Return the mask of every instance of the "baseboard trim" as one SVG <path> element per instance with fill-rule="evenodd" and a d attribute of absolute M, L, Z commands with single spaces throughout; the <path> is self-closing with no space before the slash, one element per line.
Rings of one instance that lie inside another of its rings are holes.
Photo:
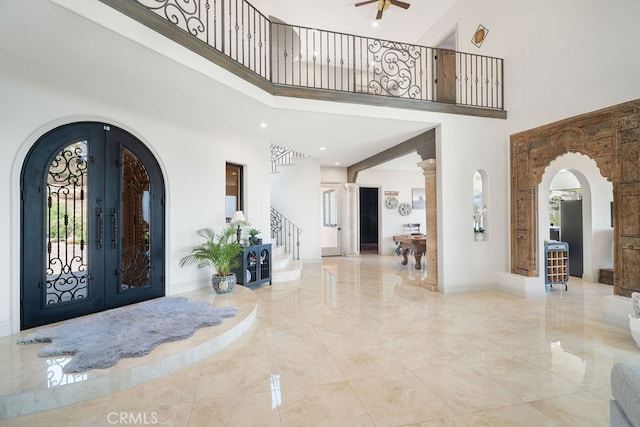
<path fill-rule="evenodd" d="M 191 281 L 172 284 L 166 293 L 166 296 L 170 296 L 183 293 L 192 291 L 206 287 L 212 285 L 208 281 L 201 279 Z"/>
<path fill-rule="evenodd" d="M 6 321 L 8 322 L 4 322 L 0 323 L 0 337 L 11 335 L 15 331 L 12 331 L 12 326 L 11 321 Z"/>
<path fill-rule="evenodd" d="M 603 297 L 604 301 L 602 312 L 602 322 L 609 324 L 629 330 L 630 330 L 629 323 L 629 315 L 633 313 L 633 308 L 631 298 L 615 295 Z"/>
<path fill-rule="evenodd" d="M 543 279 L 538 277 L 531 277 L 513 274 L 506 272 L 501 272 L 496 274 L 496 281 L 492 283 L 454 284 L 452 285 L 438 286 L 438 291 L 444 294 L 451 294 L 471 292 L 496 291 L 505 293 L 522 298 L 535 298 L 546 297 L 547 290 Z"/>
<path fill-rule="evenodd" d="M 531 277 L 518 275 L 506 272 L 497 273 L 497 283 L 491 284 L 485 283 L 438 286 L 438 291 L 444 294 L 451 294 L 472 292 L 493 291 L 497 291 L 507 293 L 517 297 L 528 298 L 537 298 L 546 297 L 548 292 L 543 279 L 538 277 Z M 631 298 L 614 295 L 603 297 L 602 320 L 605 323 L 628 330 L 629 330 L 629 316 L 633 311 Z M 564 290 L 563 286 L 558 288 Z"/>
<path fill-rule="evenodd" d="M 498 291 L 500 286 L 495 283 L 476 283 L 472 284 L 457 284 L 442 286 L 438 286 L 438 291 L 445 295 L 475 292 Z"/>
<path fill-rule="evenodd" d="M 547 293 L 546 287 L 543 279 L 538 277 L 529 277 L 506 272 L 499 272 L 497 275 L 497 279 L 499 290 L 512 295 L 527 298 L 536 298 L 545 297 Z"/>

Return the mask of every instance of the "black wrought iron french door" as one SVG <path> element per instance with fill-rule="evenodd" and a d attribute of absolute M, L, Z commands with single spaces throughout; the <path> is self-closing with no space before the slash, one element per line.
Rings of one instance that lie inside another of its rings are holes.
<path fill-rule="evenodd" d="M 151 152 L 136 138 L 122 129 L 101 123 L 83 122 L 59 127 L 42 136 L 31 149 L 23 166 L 21 178 L 21 330 L 153 298 L 164 295 L 164 181 L 158 164 Z"/>

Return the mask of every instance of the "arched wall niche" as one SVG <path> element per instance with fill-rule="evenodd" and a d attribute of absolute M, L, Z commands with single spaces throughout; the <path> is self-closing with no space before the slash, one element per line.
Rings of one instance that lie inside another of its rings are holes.
<path fill-rule="evenodd" d="M 511 273 L 527 276 L 539 276 L 538 255 L 539 251 L 538 208 L 538 185 L 547 167 L 555 158 L 570 152 L 586 155 L 594 160 L 603 177 L 612 182 L 614 206 L 614 269 L 615 273 L 614 290 L 615 295 L 630 296 L 631 292 L 640 291 L 640 195 L 640 99 L 560 121 L 512 135 L 510 139 L 511 193 Z"/>
<path fill-rule="evenodd" d="M 472 197 L 473 205 L 473 221 L 474 219 L 473 229 L 475 234 L 478 230 L 482 230 L 483 240 L 487 239 L 489 227 L 489 220 L 488 216 L 489 208 L 489 198 L 488 189 L 489 187 L 487 170 L 481 169 L 474 170 L 473 179 L 473 193 Z"/>

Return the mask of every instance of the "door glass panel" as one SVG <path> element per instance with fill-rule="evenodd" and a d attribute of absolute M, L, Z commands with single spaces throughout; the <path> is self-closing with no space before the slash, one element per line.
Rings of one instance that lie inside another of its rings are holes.
<path fill-rule="evenodd" d="M 322 256 L 337 256 L 341 255 L 340 219 L 339 217 L 340 211 L 340 186 L 337 184 L 325 184 L 321 187 L 322 197 L 322 212 L 321 235 L 321 250 Z"/>
<path fill-rule="evenodd" d="M 86 243 L 87 239 L 87 186 L 88 180 L 87 141 L 80 141 L 68 145 L 58 153 L 49 164 L 47 175 L 47 190 L 45 212 L 46 254 L 45 258 L 46 282 L 46 304 L 51 305 L 89 297 Z"/>
<path fill-rule="evenodd" d="M 130 150 L 122 149 L 122 233 L 121 290 L 127 290 L 149 285 L 150 281 L 151 262 L 149 249 L 150 245 L 150 179 L 144 164 Z M 113 214 L 114 240 L 117 235 L 117 220 L 115 211 Z"/>
<path fill-rule="evenodd" d="M 336 197 L 336 193 L 335 189 L 323 191 L 323 225 L 326 227 L 337 227 L 337 214 Z"/>

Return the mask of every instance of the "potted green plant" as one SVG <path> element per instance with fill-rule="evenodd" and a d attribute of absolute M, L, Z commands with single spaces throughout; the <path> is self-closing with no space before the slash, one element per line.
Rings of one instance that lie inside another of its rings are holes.
<path fill-rule="evenodd" d="M 258 245 L 262 244 L 262 240 L 263 239 L 255 237 L 259 234 L 260 234 L 260 230 L 253 228 L 252 228 L 248 230 L 249 237 L 250 235 L 249 241 L 251 245 Z"/>
<path fill-rule="evenodd" d="M 239 256 L 243 251 L 243 247 L 236 243 L 236 232 L 235 228 L 231 226 L 227 226 L 222 232 L 216 233 L 212 228 L 205 228 L 197 230 L 197 234 L 206 240 L 204 243 L 193 248 L 191 254 L 184 257 L 180 260 L 180 266 L 197 265 L 198 268 L 209 267 L 213 268 L 215 272 L 212 276 L 211 281 L 213 287 L 216 293 L 225 294 L 231 293 L 236 282 L 236 276 L 232 269 L 238 266 L 240 261 Z"/>

